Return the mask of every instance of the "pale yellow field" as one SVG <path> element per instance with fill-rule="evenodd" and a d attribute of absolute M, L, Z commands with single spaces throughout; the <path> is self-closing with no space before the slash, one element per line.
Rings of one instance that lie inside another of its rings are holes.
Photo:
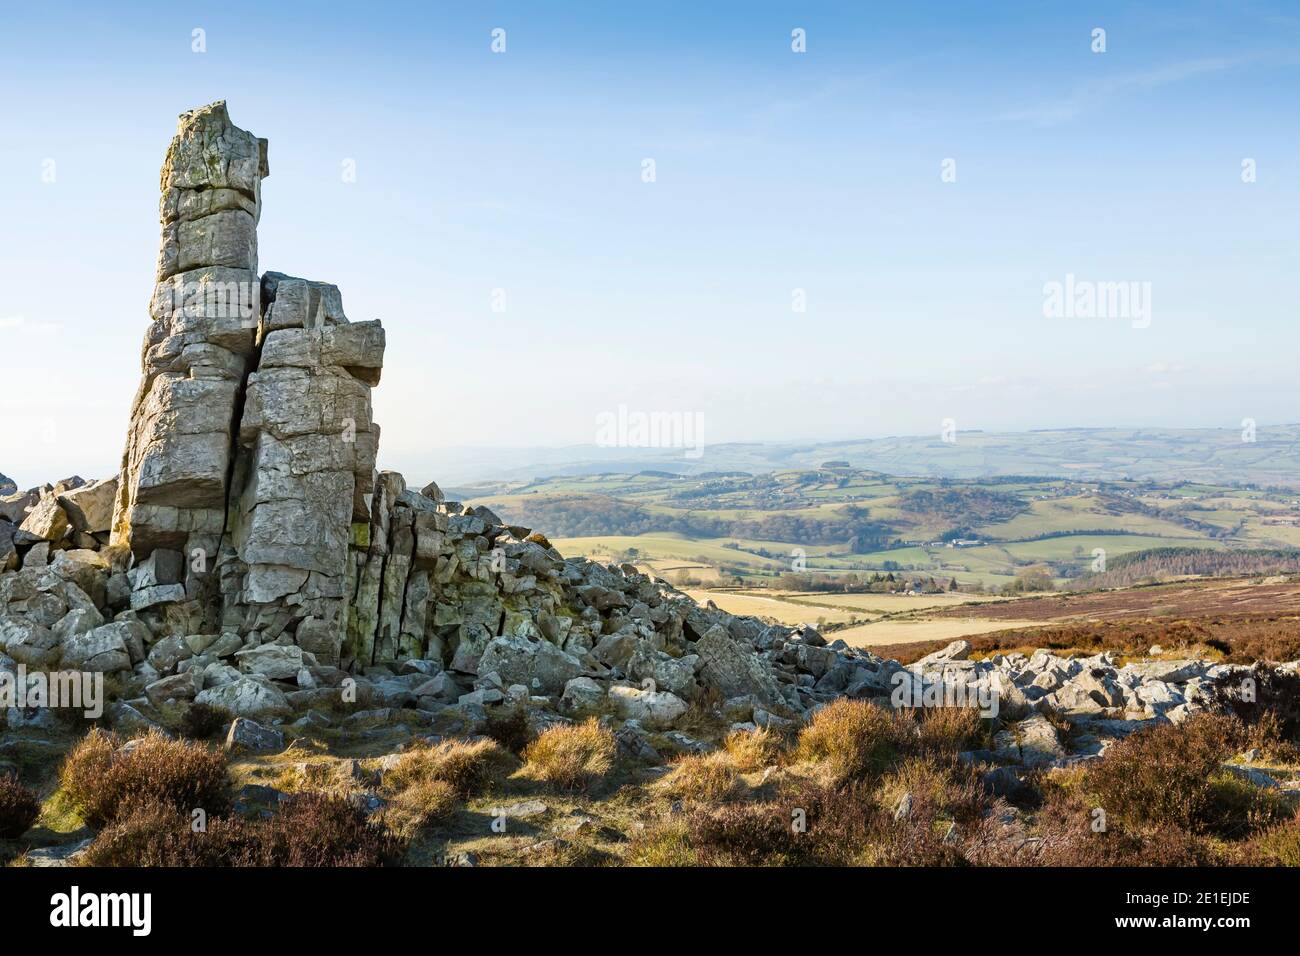
<path fill-rule="evenodd" d="M 856 618 L 860 620 L 869 619 L 874 616 L 870 611 L 848 609 L 826 605 L 798 604 L 783 600 L 779 597 L 770 597 L 741 592 L 689 589 L 684 592 L 701 605 L 711 600 L 717 607 L 731 614 L 772 618 L 782 624 L 793 625 L 816 622 L 823 619 L 828 623 L 844 623 Z"/>
<path fill-rule="evenodd" d="M 903 594 L 835 594 L 774 591 L 772 596 L 786 599 L 795 604 L 807 602 L 853 611 L 864 611 L 883 614 L 952 607 L 966 603 L 991 601 L 999 598 L 957 593 L 950 593 L 910 596 Z"/>
<path fill-rule="evenodd" d="M 915 596 L 880 594 L 827 594 L 814 592 L 713 590 L 705 588 L 692 588 L 684 592 L 699 603 L 710 601 L 728 613 L 770 618 L 787 625 L 806 623 L 848 623 L 854 620 L 868 622 L 884 616 L 946 608 L 974 601 L 989 601 L 995 598 L 944 594 Z M 952 622 L 946 622 L 941 626 L 950 626 Z"/>
<path fill-rule="evenodd" d="M 968 636 L 1015 628 L 1044 626 L 1047 622 L 1041 621 L 1016 620 L 958 619 L 939 619 L 884 620 L 826 634 L 828 640 L 842 639 L 851 646 L 864 647 L 941 640 L 954 640 Z"/>
<path fill-rule="evenodd" d="M 689 576 L 708 584 L 718 584 L 722 582 L 718 569 L 714 566 L 676 559 L 658 559 L 638 563 L 636 567 L 640 571 L 671 582 L 679 572 L 684 572 Z"/>

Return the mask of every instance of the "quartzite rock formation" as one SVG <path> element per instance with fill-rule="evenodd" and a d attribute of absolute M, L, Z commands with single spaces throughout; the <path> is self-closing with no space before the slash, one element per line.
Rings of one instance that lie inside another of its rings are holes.
<path fill-rule="evenodd" d="M 232 125 L 223 102 L 183 114 L 161 171 L 162 236 L 150 326 L 144 345 L 142 380 L 133 406 L 113 523 L 113 543 L 129 546 L 138 565 L 151 569 L 134 581 L 133 608 L 186 602 L 195 627 L 217 624 L 270 639 L 290 634 L 335 661 L 348 631 L 348 607 L 362 562 L 350 546 L 355 538 L 365 545 L 378 435 L 371 419 L 370 388 L 379 382 L 385 337 L 379 322 L 349 323 L 336 286 L 272 273 L 258 277 L 256 230 L 261 208 L 261 181 L 268 173 L 266 141 Z"/>
<path fill-rule="evenodd" d="M 488 705 L 515 700 L 541 725 L 595 711 L 620 718 L 619 745 L 638 759 L 657 756 L 644 734 L 671 727 L 692 702 L 712 703 L 735 726 L 791 726 L 822 703 L 842 696 L 890 701 L 891 691 L 995 685 L 1004 724 L 993 751 L 970 754 L 973 760 L 1034 766 L 1089 758 L 1145 720 L 1180 720 L 1205 705 L 1212 682 L 1245 669 L 1194 661 L 1117 665 L 1106 655 L 1076 661 L 1041 653 L 971 661 L 962 641 L 905 671 L 899 664 L 821 637 L 813 628 L 790 628 L 705 607 L 635 569 L 563 558 L 542 535 L 501 523 L 490 511 L 446 501 L 436 485 L 410 491 L 399 473 L 375 471 L 379 432 L 371 417 L 370 389 L 379 383 L 386 337 L 379 322 L 349 322 L 336 286 L 271 272 L 258 276 L 256 230 L 267 163 L 267 142 L 233 126 L 221 102 L 182 115 L 161 172 L 162 241 L 138 388 L 119 475 L 93 484 L 76 477 L 21 493 L 0 475 L 0 670 L 13 674 L 18 666 L 115 672 L 124 693 L 109 715 L 124 730 L 151 726 L 166 709 L 211 702 L 242 717 L 326 727 L 346 690 L 350 727 L 399 723 L 469 734 L 482 727 Z M 1070 755 L 1042 711 L 1086 725 Z M 280 736 L 242 723 L 230 735 L 240 746 L 262 748 Z M 45 718 L 9 708 L 9 727 Z M 677 732 L 674 746 L 696 746 Z"/>

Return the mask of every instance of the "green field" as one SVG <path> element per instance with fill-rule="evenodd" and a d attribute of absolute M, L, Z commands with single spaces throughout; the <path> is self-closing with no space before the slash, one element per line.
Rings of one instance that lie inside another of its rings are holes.
<path fill-rule="evenodd" d="M 508 521 L 544 530 L 563 553 L 676 568 L 671 562 L 708 568 L 725 580 L 771 585 L 783 572 L 896 574 L 911 582 L 957 582 L 964 587 L 1000 588 L 1029 570 L 1041 569 L 1060 585 L 1093 569 L 1099 548 L 1108 562 L 1120 556 L 1160 548 L 1284 548 L 1300 546 L 1300 502 L 1292 491 L 1203 484 L 1018 477 L 961 480 L 892 476 L 873 471 L 828 467 L 753 475 L 737 471 L 686 476 L 657 472 L 562 477 L 468 489 L 467 502 L 487 505 Z"/>

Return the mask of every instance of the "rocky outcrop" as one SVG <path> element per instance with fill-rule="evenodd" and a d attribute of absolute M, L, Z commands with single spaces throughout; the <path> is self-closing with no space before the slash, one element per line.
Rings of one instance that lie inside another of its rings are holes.
<path fill-rule="evenodd" d="M 52 485 L 48 484 L 18 492 L 6 478 L 5 493 L 0 496 L 0 571 L 17 567 L 19 555 L 34 545 L 45 541 L 50 548 L 98 548 L 107 542 L 117 478 L 106 479 L 89 485 L 78 476 L 72 476 Z"/>
<path fill-rule="evenodd" d="M 343 644 L 354 585 L 354 521 L 364 531 L 369 515 L 378 433 L 371 417 L 370 388 L 378 383 L 385 345 L 379 322 L 349 323 L 336 286 L 271 272 L 258 277 L 256 226 L 261 214 L 260 182 L 268 173 L 267 142 L 233 125 L 223 102 L 183 114 L 161 171 L 162 237 L 140 386 L 133 405 L 112 523 L 112 543 L 129 548 L 138 566 L 165 554 L 168 574 L 140 574 L 132 582 L 137 612 L 173 605 L 169 612 L 204 630 L 222 626 L 258 640 L 298 634 L 315 646 Z"/>
<path fill-rule="evenodd" d="M 232 749 L 276 749 L 280 732 L 257 725 L 292 719 L 323 727 L 337 704 L 350 705 L 345 727 L 362 730 L 399 721 L 455 733 L 478 732 L 490 706 L 514 701 L 542 724 L 598 713 L 620 717 L 619 746 L 639 759 L 656 754 L 642 730 L 667 730 L 694 706 L 711 706 L 731 727 L 790 727 L 828 701 L 847 696 L 901 706 L 927 706 L 956 688 L 974 688 L 966 703 L 993 707 L 1004 724 L 994 750 L 971 758 L 1036 767 L 1085 758 L 1141 720 L 1179 720 L 1204 705 L 1206 683 L 1225 672 L 1198 661 L 1116 665 L 1112 658 L 1067 659 L 1044 652 L 973 661 L 964 641 L 906 667 L 817 634 L 703 607 L 636 568 L 563 557 L 543 535 L 445 499 L 435 483 L 413 491 L 396 471 L 375 472 L 380 429 L 372 420 L 371 391 L 380 381 L 386 338 L 379 322 L 350 322 L 335 285 L 271 272 L 258 276 L 257 243 L 261 181 L 268 173 L 266 141 L 234 126 L 222 102 L 183 114 L 162 169 L 162 238 L 138 392 L 132 406 L 121 474 L 89 484 L 76 477 L 21 493 L 0 479 L 0 669 L 57 667 L 112 674 L 124 697 L 109 709 L 111 722 L 137 730 L 169 709 L 209 703 L 240 717 L 227 738 Z M 1068 750 L 1056 727 L 1061 718 L 1083 726 Z"/>

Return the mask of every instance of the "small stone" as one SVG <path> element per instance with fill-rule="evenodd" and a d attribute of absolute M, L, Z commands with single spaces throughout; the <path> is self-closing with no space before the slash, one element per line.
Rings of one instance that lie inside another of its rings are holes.
<path fill-rule="evenodd" d="M 896 821 L 904 820 L 910 817 L 913 806 L 913 798 L 911 792 L 905 792 L 900 799 L 894 810 L 893 816 Z"/>

